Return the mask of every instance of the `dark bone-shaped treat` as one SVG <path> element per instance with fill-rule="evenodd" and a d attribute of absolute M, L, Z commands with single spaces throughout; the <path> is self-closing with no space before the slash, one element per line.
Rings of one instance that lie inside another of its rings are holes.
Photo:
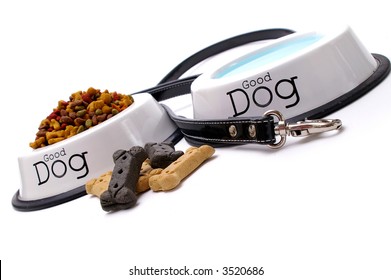
<path fill-rule="evenodd" d="M 113 155 L 113 159 L 115 164 L 109 186 L 107 190 L 101 194 L 100 199 L 102 209 L 106 211 L 113 211 L 127 209 L 135 205 L 137 201 L 137 197 L 135 193 L 135 190 L 142 164 L 148 156 L 146 152 L 142 147 L 134 146 L 129 151 L 123 150 L 117 150 Z"/>
<path fill-rule="evenodd" d="M 151 166 L 154 168 L 165 168 L 175 161 L 181 156 L 184 154 L 183 151 L 175 151 L 174 145 L 170 142 L 164 142 L 160 143 L 147 143 L 144 147 L 148 155 L 149 160 L 150 158 Z"/>

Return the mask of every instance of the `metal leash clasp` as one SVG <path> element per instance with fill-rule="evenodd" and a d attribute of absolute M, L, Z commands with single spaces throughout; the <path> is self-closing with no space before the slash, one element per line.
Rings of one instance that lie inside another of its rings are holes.
<path fill-rule="evenodd" d="M 279 142 L 267 145 L 271 148 L 277 149 L 282 147 L 286 142 L 286 137 L 289 136 L 298 137 L 321 133 L 334 130 L 338 130 L 342 125 L 342 121 L 338 119 L 325 119 L 305 120 L 290 124 L 286 122 L 283 116 L 279 111 L 274 110 L 270 110 L 264 113 L 265 116 L 273 116 L 277 117 L 278 121 L 274 129 L 276 135 L 279 135 L 281 138 Z"/>

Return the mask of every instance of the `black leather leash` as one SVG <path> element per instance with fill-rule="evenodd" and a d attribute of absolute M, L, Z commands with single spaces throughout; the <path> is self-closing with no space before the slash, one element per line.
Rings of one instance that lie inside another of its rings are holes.
<path fill-rule="evenodd" d="M 190 119 L 177 115 L 166 105 L 162 104 L 170 117 L 176 124 L 180 130 L 175 133 L 180 133 L 180 139 L 184 136 L 186 140 L 196 145 L 201 145 L 206 143 L 215 146 L 231 144 L 243 144 L 247 143 L 270 144 L 274 143 L 276 139 L 274 131 L 274 120 L 272 116 L 259 117 L 255 118 L 240 118 L 205 120 Z M 190 93 L 190 88 L 191 84 L 198 76 L 198 75 L 185 78 L 164 83 L 152 88 L 142 91 L 149 93 L 159 101 L 165 100 L 182 95 Z M 174 138 L 179 138 L 174 136 Z"/>

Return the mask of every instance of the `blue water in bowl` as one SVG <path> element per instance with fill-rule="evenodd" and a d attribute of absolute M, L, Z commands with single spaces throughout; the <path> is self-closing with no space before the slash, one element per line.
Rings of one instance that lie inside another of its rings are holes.
<path fill-rule="evenodd" d="M 259 67 L 267 64 L 281 59 L 298 51 L 303 49 L 308 46 L 316 42 L 323 37 L 317 34 L 312 34 L 292 41 L 276 45 L 275 47 L 272 47 L 265 50 L 262 50 L 251 55 L 245 56 L 240 60 L 236 61 L 230 65 L 222 69 L 213 75 L 214 79 L 229 77 L 246 71 L 255 69 Z"/>

